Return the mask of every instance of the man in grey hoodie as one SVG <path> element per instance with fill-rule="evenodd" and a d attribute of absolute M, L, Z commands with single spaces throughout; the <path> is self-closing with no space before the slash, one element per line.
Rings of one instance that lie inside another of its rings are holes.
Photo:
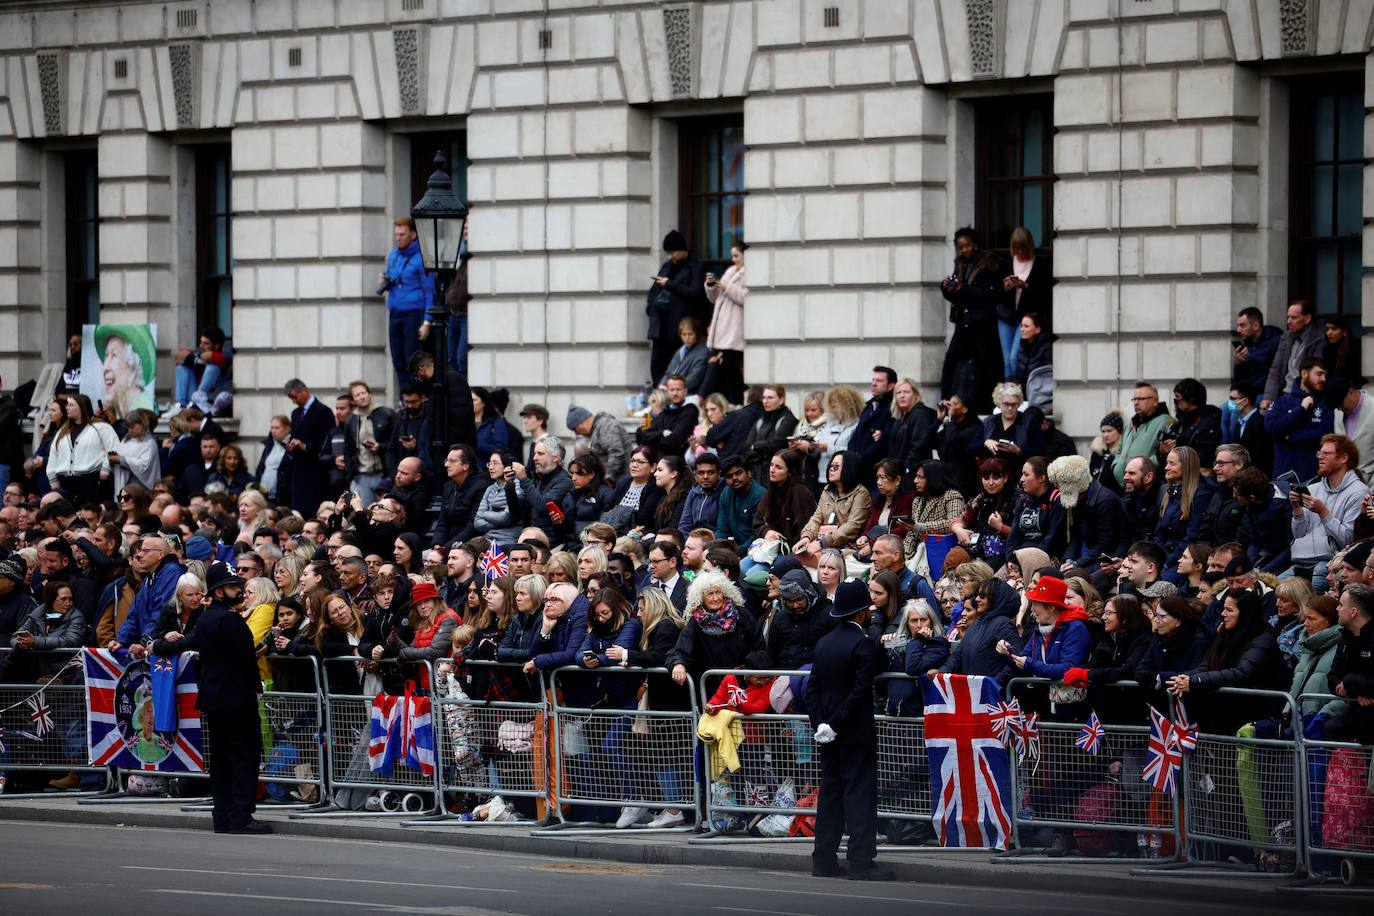
<path fill-rule="evenodd" d="M 1308 494 L 1288 493 L 1293 515 L 1291 524 L 1293 537 L 1291 552 L 1294 567 L 1309 567 L 1313 569 L 1312 581 L 1319 594 L 1327 588 L 1327 566 L 1335 551 L 1349 545 L 1354 539 L 1353 529 L 1365 496 L 1371 492 L 1355 471 L 1359 461 L 1359 450 L 1348 437 L 1332 433 L 1322 437 L 1317 455 L 1318 480 L 1310 485 Z M 1280 578 L 1290 578 L 1295 572 L 1291 567 Z"/>

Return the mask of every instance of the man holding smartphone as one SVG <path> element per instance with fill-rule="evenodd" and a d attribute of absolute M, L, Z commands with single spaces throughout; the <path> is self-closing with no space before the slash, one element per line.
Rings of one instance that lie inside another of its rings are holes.
<path fill-rule="evenodd" d="M 1289 578 L 1298 567 L 1311 568 L 1313 585 L 1319 593 L 1325 590 L 1327 583 L 1327 567 L 1334 552 L 1333 545 L 1349 545 L 1354 539 L 1354 524 L 1361 511 L 1368 489 L 1355 472 L 1359 454 L 1353 442 L 1347 436 L 1328 434 L 1321 438 L 1316 458 L 1318 478 L 1305 487 L 1290 487 L 1289 498 L 1292 509 L 1292 525 L 1293 543 L 1291 549 L 1293 567 L 1279 578 Z"/>

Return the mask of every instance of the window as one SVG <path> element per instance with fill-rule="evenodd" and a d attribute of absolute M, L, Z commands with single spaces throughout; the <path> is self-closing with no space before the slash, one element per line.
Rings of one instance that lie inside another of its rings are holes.
<path fill-rule="evenodd" d="M 1041 250 L 1052 248 L 1053 204 L 1053 97 L 1048 95 L 1029 95 L 980 101 L 975 104 L 975 142 L 976 224 L 986 248 L 1006 251 L 1013 230 L 1019 226 L 1029 228 Z"/>
<path fill-rule="evenodd" d="M 1294 81 L 1291 94 L 1293 100 L 1290 136 L 1290 252 L 1289 275 L 1290 298 L 1312 300 L 1318 314 L 1360 314 L 1361 306 L 1360 288 L 1364 158 L 1363 143 L 1365 117 L 1362 73 L 1334 78 L 1326 76 L 1310 81 Z"/>
<path fill-rule="evenodd" d="M 232 274 L 230 188 L 230 144 L 214 144 L 197 147 L 196 152 L 196 210 L 195 214 L 197 249 L 197 332 L 212 325 L 218 327 L 232 338 Z"/>
<path fill-rule="evenodd" d="M 711 266 L 728 264 L 731 244 L 743 236 L 744 199 L 746 194 L 744 183 L 744 135 L 742 114 L 733 116 L 685 119 L 679 120 L 679 229 L 687 239 L 694 255 Z"/>
<path fill-rule="evenodd" d="M 80 335 L 83 324 L 98 324 L 100 313 L 99 284 L 98 187 L 97 155 L 95 149 L 67 152 L 64 157 L 66 216 L 67 335 Z"/>
<path fill-rule="evenodd" d="M 406 207 L 420 200 L 425 191 L 429 177 L 434 171 L 434 158 L 437 151 L 443 152 L 447 162 L 447 168 L 453 183 L 453 191 L 460 200 L 468 202 L 466 169 L 470 163 L 466 153 L 466 134 L 462 130 L 443 133 L 410 134 L 411 168 L 411 195 Z"/>

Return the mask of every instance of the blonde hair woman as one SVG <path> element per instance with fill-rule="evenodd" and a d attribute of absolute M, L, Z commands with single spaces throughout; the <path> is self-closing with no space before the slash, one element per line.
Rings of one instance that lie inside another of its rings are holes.
<path fill-rule="evenodd" d="M 273 579 L 283 596 L 296 597 L 300 591 L 300 577 L 306 564 L 294 553 L 283 557 L 276 563 L 273 572 Z"/>
<path fill-rule="evenodd" d="M 282 597 L 280 590 L 271 579 L 261 576 L 248 579 L 244 586 L 244 610 L 242 614 L 250 629 L 255 646 L 262 644 L 276 619 L 276 606 Z M 260 677 L 265 681 L 271 681 L 271 667 L 265 655 L 258 658 Z"/>
<path fill-rule="evenodd" d="M 827 472 L 832 456 L 847 449 L 863 408 L 863 398 L 856 389 L 848 385 L 836 385 L 826 392 L 824 401 L 829 416 L 815 435 L 815 441 L 811 443 L 800 443 L 799 448 L 815 459 L 816 467 L 815 479 L 822 488 L 828 483 Z"/>
<path fill-rule="evenodd" d="M 608 566 L 608 559 L 606 554 L 600 547 L 594 546 L 582 547 L 577 556 L 577 585 L 580 590 L 585 587 L 588 578 L 593 575 L 606 573 Z"/>

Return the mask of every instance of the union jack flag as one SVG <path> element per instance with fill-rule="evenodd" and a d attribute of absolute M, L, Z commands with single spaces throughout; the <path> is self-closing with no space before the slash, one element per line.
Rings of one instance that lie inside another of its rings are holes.
<path fill-rule="evenodd" d="M 370 716 L 369 768 L 385 777 L 389 776 L 396 762 L 431 776 L 435 768 L 435 742 L 432 724 L 431 701 L 428 697 L 417 697 L 408 692 L 404 697 L 378 695 L 372 700 Z"/>
<path fill-rule="evenodd" d="M 1173 725 L 1173 729 L 1180 748 L 1186 754 L 1190 754 L 1195 751 L 1198 743 L 1199 727 L 1189 719 L 1182 700 L 1178 700 L 1176 704 L 1177 712 L 1176 721 Z"/>
<path fill-rule="evenodd" d="M 1018 700 L 1014 698 L 1009 701 L 1002 701 L 991 713 L 991 726 L 994 733 L 1006 746 L 1010 747 L 1015 735 L 1021 728 L 1024 722 L 1024 716 Z"/>
<path fill-rule="evenodd" d="M 41 738 L 54 730 L 54 723 L 50 707 L 47 702 L 44 692 L 40 690 L 35 694 L 27 699 L 27 704 L 31 710 L 30 722 L 34 727 L 34 733 L 36 737 Z"/>
<path fill-rule="evenodd" d="M 1147 749 L 1147 761 L 1142 773 L 1143 779 L 1164 794 L 1174 796 L 1176 787 L 1176 778 L 1183 760 L 1183 754 L 1175 727 L 1155 707 L 1150 707 L 1150 736 Z"/>
<path fill-rule="evenodd" d="M 159 731 L 155 729 L 150 666 L 131 663 L 127 650 L 85 649 L 82 654 L 86 691 L 89 763 L 94 766 L 116 766 L 129 769 L 168 772 L 205 772 L 197 685 L 193 655 L 185 654 L 175 655 L 176 674 L 175 681 L 176 731 Z"/>
<path fill-rule="evenodd" d="M 1092 711 L 1075 741 L 1076 746 L 1087 753 L 1093 755 L 1098 755 L 1102 743 L 1105 738 L 1105 729 L 1096 713 Z"/>
<path fill-rule="evenodd" d="M 1037 766 L 1040 759 L 1040 749 L 1038 729 L 1039 713 L 1032 713 L 1025 717 L 1020 730 L 1020 739 L 1017 746 L 1023 760 L 1028 756 Z"/>
<path fill-rule="evenodd" d="M 1010 799 L 1010 755 L 992 726 L 994 711 L 1000 711 L 1000 690 L 993 678 L 939 674 L 921 681 L 925 708 L 924 737 L 929 757 L 933 804 L 933 817 L 942 847 L 1009 848 L 1011 834 Z"/>
<path fill-rule="evenodd" d="M 486 552 L 479 558 L 478 569 L 488 581 L 498 577 L 504 577 L 508 575 L 509 569 L 507 556 L 497 544 L 491 544 Z"/>

